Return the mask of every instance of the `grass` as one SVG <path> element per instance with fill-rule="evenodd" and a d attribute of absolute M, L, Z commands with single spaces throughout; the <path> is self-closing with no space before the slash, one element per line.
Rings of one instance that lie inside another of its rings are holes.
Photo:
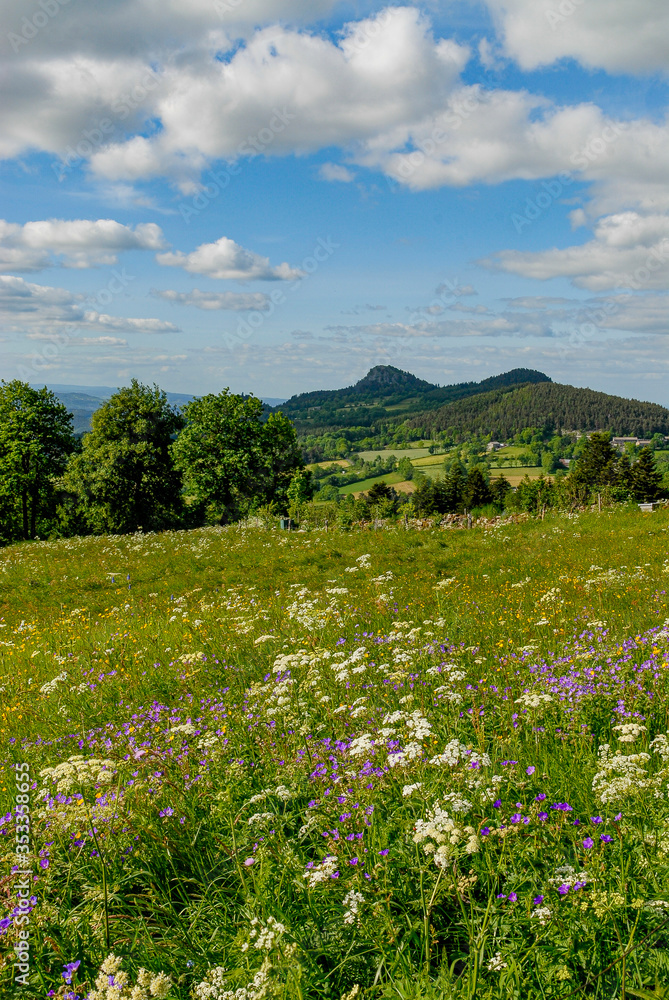
<path fill-rule="evenodd" d="M 344 469 L 348 468 L 351 464 L 348 460 L 344 459 L 338 460 L 329 460 L 310 464 L 305 468 L 312 470 L 318 468 L 329 468 L 334 465 Z"/>
<path fill-rule="evenodd" d="M 423 447 L 386 449 L 363 451 L 359 453 L 360 458 L 364 461 L 370 462 L 379 456 L 384 460 L 394 455 L 398 460 L 405 456 L 411 459 L 420 458 L 429 454 L 429 446 Z"/>
<path fill-rule="evenodd" d="M 247 526 L 26 544 L 0 550 L 1 819 L 3 916 L 16 908 L 15 865 L 31 866 L 29 997 L 62 990 L 64 964 L 80 960 L 71 989 L 76 997 L 87 994 L 109 952 L 121 957 L 133 983 L 167 974 L 175 998 L 281 997 L 478 1000 L 660 996 L 669 977 L 669 742 L 663 737 L 669 725 L 668 513 L 607 510 L 459 529 L 281 532 Z M 19 786 L 31 809 L 30 854 L 15 855 L 15 763 L 28 765 L 30 778 Z M 0 919 L 0 996 L 11 995 L 17 919 Z"/>
<path fill-rule="evenodd" d="M 444 461 L 448 456 L 442 452 L 441 454 L 429 455 L 423 458 L 420 458 L 412 462 L 415 468 L 423 469 L 423 468 L 431 466 L 439 466 L 443 469 Z"/>
<path fill-rule="evenodd" d="M 356 494 L 369 490 L 375 483 L 384 482 L 389 486 L 403 481 L 403 476 L 398 472 L 392 472 L 370 478 L 338 488 L 341 495 Z"/>
<path fill-rule="evenodd" d="M 540 477 L 543 471 L 541 467 L 516 467 L 518 468 L 490 469 L 490 479 L 505 477 L 512 487 L 517 487 L 526 476 L 531 479 L 535 479 Z"/>

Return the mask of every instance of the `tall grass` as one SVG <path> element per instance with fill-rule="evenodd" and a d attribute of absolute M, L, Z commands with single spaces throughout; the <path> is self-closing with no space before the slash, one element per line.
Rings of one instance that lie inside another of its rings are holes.
<path fill-rule="evenodd" d="M 17 928 L 14 911 L 14 763 L 30 764 L 34 903 L 31 914 L 31 995 L 88 995 L 105 960 L 104 987 L 119 997 L 163 995 L 170 976 L 170 996 L 212 998 L 523 998 L 643 996 L 669 979 L 669 818 L 667 513 L 607 510 L 464 530 L 268 531 L 248 526 L 27 544 L 0 551 L 0 657 L 3 835 L 0 993 L 10 995 Z"/>

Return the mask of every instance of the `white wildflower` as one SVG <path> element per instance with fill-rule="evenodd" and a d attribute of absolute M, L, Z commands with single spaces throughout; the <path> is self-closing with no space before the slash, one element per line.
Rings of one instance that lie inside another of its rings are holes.
<path fill-rule="evenodd" d="M 643 725 L 635 723 L 622 723 L 613 727 L 614 731 L 618 733 L 618 741 L 622 743 L 634 743 L 642 733 L 647 731 L 647 728 Z"/>
<path fill-rule="evenodd" d="M 345 924 L 359 923 L 359 910 L 361 905 L 364 901 L 364 895 L 351 889 L 343 899 L 343 905 L 345 909 L 343 920 Z"/>
<path fill-rule="evenodd" d="M 304 873 L 303 878 L 307 880 L 308 887 L 311 888 L 320 883 L 328 879 L 335 874 L 337 867 L 338 860 L 337 856 L 332 855 L 328 855 L 323 861 L 309 869 Z"/>
<path fill-rule="evenodd" d="M 68 677 L 68 673 L 64 671 L 50 681 L 43 684 L 40 688 L 40 693 L 47 695 L 51 694 L 57 690 L 58 686 L 66 681 Z"/>
<path fill-rule="evenodd" d="M 545 926 L 549 921 L 551 919 L 552 913 L 551 909 L 547 906 L 540 906 L 532 911 L 531 918 L 538 920 L 541 926 Z"/>
<path fill-rule="evenodd" d="M 540 694 L 536 692 L 524 692 L 518 699 L 514 699 L 516 704 L 520 704 L 528 708 L 538 708 L 543 704 L 547 704 L 553 702 L 553 696 L 546 694 Z"/>

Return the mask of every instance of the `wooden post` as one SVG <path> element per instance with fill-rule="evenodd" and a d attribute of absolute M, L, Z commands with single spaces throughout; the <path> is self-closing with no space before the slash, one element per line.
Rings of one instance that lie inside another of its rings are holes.
<path fill-rule="evenodd" d="M 326 517 L 324 524 L 325 528 L 325 532 L 327 533 L 328 529 L 328 520 Z"/>
<path fill-rule="evenodd" d="M 404 526 L 405 530 L 408 530 L 408 516 L 405 512 L 404 517 Z"/>
<path fill-rule="evenodd" d="M 598 493 L 598 509 L 601 514 L 601 493 Z"/>

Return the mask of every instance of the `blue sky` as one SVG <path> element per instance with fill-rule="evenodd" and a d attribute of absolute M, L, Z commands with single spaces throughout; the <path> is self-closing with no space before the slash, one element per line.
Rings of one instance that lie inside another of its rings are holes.
<path fill-rule="evenodd" d="M 517 366 L 539 368 L 558 381 L 669 404 L 668 304 L 669 252 L 668 7 L 649 0 L 495 0 L 397 5 L 309 0 L 60 0 L 8 0 L 3 6 L 3 99 L 0 114 L 3 202 L 0 230 L 0 339 L 3 377 L 53 383 L 118 385 L 133 377 L 176 391 L 200 393 L 227 387 L 272 397 L 351 384 L 375 364 L 393 364 L 439 384 L 486 377 Z"/>

